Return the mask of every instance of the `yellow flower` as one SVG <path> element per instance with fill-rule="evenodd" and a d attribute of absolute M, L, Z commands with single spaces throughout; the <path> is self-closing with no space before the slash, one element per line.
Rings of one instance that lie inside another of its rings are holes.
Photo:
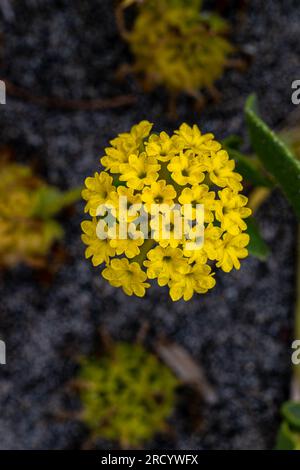
<path fill-rule="evenodd" d="M 182 274 L 186 273 L 189 269 L 187 259 L 183 257 L 182 249 L 174 248 L 169 247 L 165 248 L 159 246 L 149 251 L 147 255 L 147 260 L 143 263 L 147 268 L 147 274 L 150 279 L 157 278 L 159 286 L 167 285 L 170 279 L 180 278 Z"/>
<path fill-rule="evenodd" d="M 130 238 L 130 235 L 129 237 L 125 239 L 121 239 L 118 237 L 114 238 L 110 240 L 110 246 L 114 248 L 117 255 L 125 254 L 125 256 L 131 259 L 138 255 L 140 251 L 139 247 L 144 243 L 144 238 L 140 233 L 138 238 Z M 117 224 L 117 229 L 118 231 L 119 227 Z M 128 225 L 127 228 L 128 232 L 130 232 L 130 230 L 128 230 Z"/>
<path fill-rule="evenodd" d="M 153 126 L 153 124 L 146 120 L 144 120 L 139 123 L 131 128 L 130 135 L 134 138 L 138 145 L 140 145 L 145 138 L 148 137 L 151 130 Z M 125 134 L 120 134 L 123 135 Z"/>
<path fill-rule="evenodd" d="M 183 251 L 184 255 L 188 258 L 189 263 L 198 262 L 203 264 L 207 262 L 207 259 L 212 260 L 216 260 L 217 256 L 217 251 L 221 243 L 222 243 L 220 239 L 222 235 L 223 231 L 220 227 L 216 227 L 211 223 L 206 226 L 204 230 L 203 242 L 203 246 L 199 249 L 190 250 L 186 249 L 186 241 L 183 246 Z"/>
<path fill-rule="evenodd" d="M 245 247 L 249 244 L 249 235 L 244 233 L 240 234 L 236 236 L 233 236 L 228 233 L 226 233 L 223 237 L 222 243 L 218 250 L 217 257 L 218 262 L 217 262 L 216 266 L 221 268 L 224 272 L 230 272 L 233 268 L 240 269 L 240 263 L 239 259 L 242 259 L 248 256 L 248 251 Z"/>
<path fill-rule="evenodd" d="M 119 148 L 109 147 L 105 149 L 106 155 L 101 158 L 101 163 L 106 169 L 111 171 L 111 173 L 120 173 L 120 165 L 124 163 L 128 162 L 128 156 L 133 152 L 137 150 L 134 142 L 130 149 L 130 154 L 128 151 L 123 144 L 124 143 L 120 141 Z"/>
<path fill-rule="evenodd" d="M 192 150 L 196 154 L 202 154 L 213 151 L 215 152 L 221 149 L 221 144 L 214 140 L 214 136 L 212 133 L 202 134 L 200 130 L 196 124 L 191 127 L 184 122 L 175 133 L 177 135 L 176 140 L 177 145 L 183 149 L 188 148 Z"/>
<path fill-rule="evenodd" d="M 161 161 L 165 162 L 170 160 L 178 151 L 174 138 L 170 138 L 166 132 L 162 132 L 158 135 L 154 134 L 150 136 L 148 143 L 146 143 L 146 149 L 147 155 L 154 157 Z"/>
<path fill-rule="evenodd" d="M 228 231 L 232 235 L 238 235 L 242 231 L 247 230 L 247 225 L 243 219 L 249 217 L 251 214 L 251 209 L 245 207 L 249 199 L 246 196 L 234 193 L 231 189 L 226 188 L 218 192 L 220 200 L 216 201 L 216 219 L 221 222 L 221 226 L 224 231 Z"/>
<path fill-rule="evenodd" d="M 216 260 L 218 247 L 219 247 L 221 242 L 220 240 L 222 233 L 222 229 L 213 225 L 211 222 L 205 229 L 204 234 L 204 242 L 203 249 L 205 252 L 209 260 Z"/>
<path fill-rule="evenodd" d="M 139 297 L 143 297 L 147 288 L 150 287 L 150 284 L 145 282 L 148 276 L 142 270 L 139 264 L 136 262 L 129 263 L 129 262 L 126 258 L 118 259 L 114 258 L 116 259 L 112 259 L 110 265 L 103 270 L 102 275 L 112 286 L 117 287 L 121 287 L 126 294 L 130 296 L 134 294 Z"/>
<path fill-rule="evenodd" d="M 170 295 L 173 301 L 176 301 L 183 297 L 184 300 L 186 301 L 190 300 L 195 292 L 201 294 L 205 294 L 208 290 L 213 288 L 216 282 L 211 272 L 211 268 L 205 264 L 195 263 L 194 265 L 189 267 L 189 271 L 185 274 L 180 277 L 180 279 L 171 280 L 169 284 L 170 286 Z"/>
<path fill-rule="evenodd" d="M 86 188 L 82 192 L 82 196 L 87 202 L 85 208 L 85 212 L 89 212 L 90 216 L 96 216 L 99 206 L 105 203 L 109 197 L 111 192 L 115 192 L 116 188 L 112 185 L 113 179 L 109 174 L 105 172 L 101 172 L 100 174 L 96 172 L 93 177 L 86 178 L 85 183 Z"/>
<path fill-rule="evenodd" d="M 125 181 L 128 187 L 136 190 L 140 190 L 145 186 L 143 185 L 148 185 L 157 180 L 160 166 L 157 161 L 154 157 L 148 157 L 145 152 L 144 152 L 139 155 L 130 155 L 128 163 L 120 165 L 120 172 L 122 173 L 120 177 L 120 181 Z"/>
<path fill-rule="evenodd" d="M 84 232 L 81 237 L 83 242 L 88 246 L 86 249 L 85 254 L 86 258 L 91 258 L 93 266 L 98 266 L 105 262 L 109 262 L 109 259 L 115 255 L 115 249 L 110 246 L 109 239 L 99 239 L 96 232 L 97 224 L 97 219 L 93 218 L 91 222 L 86 220 L 81 223 L 82 232 Z"/>
<path fill-rule="evenodd" d="M 169 246 L 175 248 L 182 243 L 183 239 L 183 222 L 180 210 L 176 209 L 172 209 L 169 213 L 163 212 L 165 213 L 158 212 L 154 215 L 150 222 L 151 231 L 153 239 L 158 242 L 160 246 L 165 247 Z"/>
<path fill-rule="evenodd" d="M 151 122 L 145 121 L 141 121 L 140 123 L 132 127 L 131 131 L 128 133 L 123 133 L 118 135 L 120 136 L 110 141 L 111 147 L 105 148 L 106 155 L 100 159 L 103 166 L 113 174 L 120 173 L 120 165 L 128 162 L 129 155 L 138 153 L 139 149 L 142 144 L 143 140 L 148 136 L 151 130 L 152 126 Z"/>
<path fill-rule="evenodd" d="M 233 171 L 235 167 L 235 163 L 233 159 L 229 159 L 228 152 L 224 150 L 220 150 L 217 152 L 211 152 L 211 156 L 206 158 L 205 161 L 209 174 L 210 180 L 218 186 L 223 187 L 227 186 L 233 190 L 237 192 L 242 190 L 242 185 L 241 183 L 242 179 L 241 175 Z"/>
<path fill-rule="evenodd" d="M 208 258 L 206 253 L 203 248 L 203 247 L 199 249 L 195 250 L 188 250 L 186 247 L 186 242 L 185 242 L 182 247 L 184 256 L 188 259 L 188 263 L 193 265 L 195 263 L 205 264 L 206 263 Z"/>
<path fill-rule="evenodd" d="M 181 193 L 178 199 L 182 205 L 187 204 L 192 204 L 192 212 L 191 210 L 192 219 L 195 219 L 196 215 L 196 205 L 201 203 L 204 207 L 204 221 L 208 223 L 212 222 L 214 219 L 213 211 L 214 205 L 215 194 L 213 191 L 209 191 L 209 187 L 204 184 L 200 185 L 196 185 L 189 188 L 185 188 Z"/>
<path fill-rule="evenodd" d="M 174 156 L 169 164 L 168 163 L 167 169 L 171 172 L 171 176 L 174 181 L 180 185 L 184 185 L 188 184 L 193 185 L 203 182 L 205 176 L 203 172 L 204 170 L 203 166 L 200 166 L 192 150 L 186 150 L 185 152 L 181 152 L 179 156 Z"/>
<path fill-rule="evenodd" d="M 130 222 L 136 219 L 137 215 L 135 211 L 133 206 L 136 206 L 136 210 L 140 206 L 142 201 L 139 193 L 135 194 L 134 190 L 130 188 L 123 186 L 119 186 L 116 192 L 112 192 L 107 202 L 116 208 L 116 216 L 120 221 L 120 217 L 129 222 Z M 126 207 L 123 207 L 123 200 L 125 203 L 125 199 L 120 198 L 126 198 Z"/>
<path fill-rule="evenodd" d="M 150 187 L 145 187 L 142 193 L 142 199 L 146 204 L 146 208 L 150 211 L 152 204 L 158 204 L 160 205 L 165 204 L 171 206 L 173 205 L 176 196 L 176 192 L 172 185 L 167 185 L 165 180 L 160 180 L 160 181 L 152 183 Z"/>
<path fill-rule="evenodd" d="M 134 138 L 128 133 L 118 137 L 110 142 L 112 146 L 105 149 L 105 155 L 100 160 L 102 165 L 113 174 L 120 172 L 120 164 L 128 162 L 129 155 L 133 153 L 137 152 L 137 144 Z"/>

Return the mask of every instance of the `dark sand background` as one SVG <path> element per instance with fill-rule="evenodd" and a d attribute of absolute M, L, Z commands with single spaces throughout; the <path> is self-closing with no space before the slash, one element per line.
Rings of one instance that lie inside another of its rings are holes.
<path fill-rule="evenodd" d="M 191 417 L 184 396 L 172 420 L 175 435 L 162 437 L 148 444 L 149 448 L 230 449 L 272 449 L 279 420 L 279 404 L 289 396 L 290 348 L 293 319 L 295 239 L 296 223 L 290 209 L 280 194 L 275 193 L 260 210 L 259 218 L 264 235 L 273 252 L 267 262 L 263 263 L 251 257 L 244 261 L 240 272 L 217 273 L 217 287 L 208 295 L 195 297 L 188 303 L 172 303 L 165 289 L 152 288 L 145 299 L 127 298 L 121 291 L 111 288 L 84 257 L 84 248 L 80 240 L 80 222 L 83 218 L 83 203 L 78 203 L 72 217 L 62 220 L 66 234 L 64 242 L 69 255 L 68 261 L 54 277 L 52 284 L 43 286 L 30 268 L 20 267 L 2 275 L 0 287 L 0 335 L 7 343 L 7 365 L 0 368 L 0 449 L 58 449 L 79 448 L 88 436 L 84 427 L 74 420 L 58 420 L 56 414 L 63 409 L 76 409 L 78 402 L 67 398 L 64 387 L 76 370 L 75 360 L 70 356 L 92 352 L 97 345 L 99 325 L 104 325 L 115 339 L 134 340 L 140 326 L 146 319 L 151 325 L 148 340 L 149 347 L 157 336 L 164 335 L 185 347 L 203 366 L 219 397 L 218 405 L 208 406 L 195 402 Z M 66 98 L 94 98 L 133 93 L 139 98 L 134 106 L 94 112 L 49 110 L 9 96 L 6 105 L 0 108 L 0 142 L 14 147 L 18 161 L 29 163 L 34 161 L 40 173 L 51 183 L 63 189 L 78 185 L 98 168 L 99 157 L 110 139 L 144 118 L 154 122 L 156 129 L 171 131 L 183 121 L 198 123 L 204 131 L 213 131 L 219 140 L 231 133 L 244 133 L 243 105 L 249 93 L 257 91 L 263 115 L 270 125 L 279 127 L 294 107 L 290 100 L 292 80 L 299 78 L 300 28 L 298 0 L 251 1 L 245 19 L 239 22 L 232 6 L 226 14 L 232 21 L 234 42 L 253 55 L 253 63 L 244 75 L 231 69 L 217 84 L 224 97 L 220 103 L 211 105 L 200 115 L 193 111 L 191 99 L 180 99 L 178 120 L 171 122 L 166 115 L 166 96 L 162 89 L 146 96 L 131 77 L 120 83 L 115 80 L 115 71 L 123 63 L 130 60 L 129 52 L 116 31 L 112 1 L 22 0 L 11 2 L 13 17 L 5 19 L 0 13 L 0 27 L 5 40 L 0 75 L 38 95 L 56 95 Z M 108 448 L 112 444 L 99 441 L 98 448 Z"/>

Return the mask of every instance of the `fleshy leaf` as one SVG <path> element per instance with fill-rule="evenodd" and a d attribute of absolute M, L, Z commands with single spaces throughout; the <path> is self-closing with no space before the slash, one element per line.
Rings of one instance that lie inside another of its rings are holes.
<path fill-rule="evenodd" d="M 247 156 L 243 154 L 239 151 L 235 149 L 229 147 L 225 147 L 230 157 L 234 159 L 236 163 L 236 171 L 242 175 L 245 180 L 251 183 L 256 186 L 272 187 L 272 183 L 270 179 L 265 176 L 263 170 L 252 157 Z"/>
<path fill-rule="evenodd" d="M 245 110 L 246 117 L 251 143 L 254 150 L 266 169 L 274 178 L 285 194 L 287 198 L 293 207 L 298 218 L 300 219 L 300 163 L 285 144 L 267 125 L 258 115 L 256 109 L 256 99 L 255 95 L 251 95 L 247 100 Z"/>
<path fill-rule="evenodd" d="M 222 145 L 222 146 L 228 148 L 238 150 L 240 149 L 243 143 L 243 140 L 239 135 L 233 134 L 230 135 L 221 141 Z"/>
<path fill-rule="evenodd" d="M 287 401 L 289 402 L 284 403 L 282 407 L 282 413 L 284 417 L 292 427 L 298 429 L 300 434 L 300 403 L 292 401 Z"/>
<path fill-rule="evenodd" d="M 254 256 L 262 261 L 266 260 L 270 252 L 269 247 L 263 239 L 260 233 L 258 225 L 256 221 L 253 217 L 247 218 L 247 232 L 250 237 L 250 241 L 248 247 L 247 247 L 250 254 Z"/>
<path fill-rule="evenodd" d="M 299 444 L 297 437 L 297 436 L 290 428 L 290 427 L 287 422 L 283 422 L 280 427 L 277 438 L 276 449 L 277 450 L 295 450 L 298 448 Z"/>

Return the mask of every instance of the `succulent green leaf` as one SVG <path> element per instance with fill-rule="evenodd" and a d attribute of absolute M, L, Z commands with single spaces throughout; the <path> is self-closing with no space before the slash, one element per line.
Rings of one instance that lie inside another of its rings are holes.
<path fill-rule="evenodd" d="M 247 232 L 250 237 L 250 241 L 248 247 L 247 247 L 250 254 L 254 256 L 262 261 L 266 260 L 270 253 L 270 249 L 266 243 L 263 239 L 256 221 L 253 217 L 247 218 Z"/>
<path fill-rule="evenodd" d="M 292 401 L 287 401 L 289 402 L 284 403 L 282 407 L 282 413 L 284 417 L 292 427 L 296 429 L 300 432 L 300 403 Z"/>
<path fill-rule="evenodd" d="M 264 175 L 264 171 L 256 161 L 251 157 L 247 156 L 243 154 L 239 151 L 235 149 L 227 147 L 226 149 L 230 157 L 234 159 L 236 163 L 236 168 L 237 172 L 241 174 L 245 180 L 251 183 L 256 186 L 272 187 L 273 183 L 271 181 L 268 177 Z"/>
<path fill-rule="evenodd" d="M 233 134 L 230 135 L 221 141 L 222 145 L 222 146 L 227 148 L 232 149 L 239 150 L 241 147 L 243 143 L 243 140 L 239 135 Z"/>
<path fill-rule="evenodd" d="M 291 429 L 287 422 L 283 422 L 280 427 L 277 438 L 276 449 L 277 450 L 295 450 L 299 447 L 300 435 L 298 439 L 298 436 Z"/>
<path fill-rule="evenodd" d="M 246 117 L 251 143 L 254 150 L 266 169 L 274 178 L 285 194 L 287 198 L 293 207 L 298 218 L 300 219 L 300 162 L 295 158 L 293 154 L 280 138 L 272 131 L 262 119 L 258 116 L 255 95 L 251 95 L 247 100 L 245 110 Z"/>

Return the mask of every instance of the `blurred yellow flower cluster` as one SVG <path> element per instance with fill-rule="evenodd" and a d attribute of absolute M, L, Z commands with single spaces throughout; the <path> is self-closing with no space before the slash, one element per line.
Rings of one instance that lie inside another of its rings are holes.
<path fill-rule="evenodd" d="M 199 90 L 211 87 L 216 80 L 222 76 L 229 55 L 233 51 L 233 47 L 224 36 L 228 29 L 226 22 L 216 15 L 201 13 L 201 0 L 147 0 L 145 1 L 126 1 L 122 4 L 124 8 L 134 3 L 138 3 L 138 13 L 131 31 L 125 35 L 129 43 L 135 58 L 134 71 L 144 78 L 145 85 L 148 89 L 158 85 L 163 85 L 173 92 L 183 91 L 196 97 Z"/>
<path fill-rule="evenodd" d="M 54 187 L 49 186 L 43 181 L 34 175 L 30 167 L 8 162 L 1 153 L 0 158 L 0 170 L 1 174 L 0 187 L 0 267 L 10 267 L 22 262 L 38 267 L 44 266 L 45 259 L 54 241 L 62 237 L 63 231 L 60 225 L 53 217 L 61 208 L 79 198 L 77 192 L 62 193 Z"/>
<path fill-rule="evenodd" d="M 37 202 L 40 187 L 42 186 L 42 182 L 33 175 L 30 168 L 16 164 L 8 164 L 1 167 L 0 192 L 1 196 L 0 201 L 0 266 L 11 266 L 16 264 L 21 261 L 31 264 L 39 263 L 43 257 L 47 254 L 54 240 L 60 237 L 62 232 L 59 226 L 53 220 L 43 221 L 34 216 L 34 212 Z"/>
<path fill-rule="evenodd" d="M 234 171 L 235 164 L 211 133 L 202 134 L 197 125 L 191 127 L 184 123 L 171 137 L 165 132 L 151 134 L 152 124 L 145 120 L 132 127 L 131 132 L 121 134 L 111 142 L 100 161 L 106 170 L 86 179 L 83 197 L 86 201 L 86 210 L 92 218 L 82 223 L 82 240 L 87 245 L 86 258 L 91 257 L 94 267 L 106 263 L 102 275 L 112 286 L 119 287 L 128 295 L 144 296 L 150 279 L 157 279 L 159 286 L 169 286 L 171 298 L 175 301 L 181 298 L 188 300 L 196 293 L 205 293 L 215 285 L 213 265 L 226 272 L 240 268 L 240 260 L 248 255 L 246 247 L 249 241 L 245 220 L 252 212 L 246 207 L 247 198 L 240 194 L 242 177 Z M 196 229 L 198 224 L 197 213 L 198 204 L 203 208 L 203 231 L 200 235 Z M 141 217 L 142 212 L 147 217 L 157 205 L 160 209 L 150 219 Z M 187 204 L 191 209 L 182 220 L 182 210 Z M 121 212 L 119 203 L 125 197 L 127 205 Z M 191 240 L 197 242 L 199 238 L 202 242 L 199 246 L 191 247 Z M 178 236 L 178 222 L 186 225 Z M 108 209 L 99 212 L 102 203 Z M 124 222 L 128 237 L 123 235 Z M 107 224 L 109 215 L 112 222 Z"/>

